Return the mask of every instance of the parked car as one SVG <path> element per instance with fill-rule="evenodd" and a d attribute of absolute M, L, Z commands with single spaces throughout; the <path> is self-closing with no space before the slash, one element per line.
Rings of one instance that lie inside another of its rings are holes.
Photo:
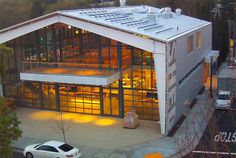
<path fill-rule="evenodd" d="M 79 158 L 81 155 L 80 150 L 77 148 L 75 148 L 63 142 L 57 141 L 48 141 L 42 144 L 36 144 L 30 145 L 26 147 L 25 148 L 23 152 L 24 157 L 29 158 Z"/>
<path fill-rule="evenodd" d="M 216 109 L 231 109 L 231 105 L 232 105 L 234 99 L 233 95 L 234 94 L 230 91 L 219 90 L 218 93 L 216 100 L 216 104 L 215 105 Z"/>

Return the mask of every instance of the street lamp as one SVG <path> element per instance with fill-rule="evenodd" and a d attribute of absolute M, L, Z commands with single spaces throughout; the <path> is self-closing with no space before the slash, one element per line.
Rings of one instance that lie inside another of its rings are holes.
<path fill-rule="evenodd" d="M 212 71 L 213 67 L 212 69 L 213 64 L 213 60 L 214 56 L 210 56 L 210 60 L 211 58 L 210 63 L 211 70 L 210 73 L 210 98 L 213 98 L 212 89 L 212 73 L 213 75 Z"/>

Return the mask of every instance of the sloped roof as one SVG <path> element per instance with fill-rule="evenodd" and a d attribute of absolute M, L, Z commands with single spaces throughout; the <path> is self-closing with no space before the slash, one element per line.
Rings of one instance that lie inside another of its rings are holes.
<path fill-rule="evenodd" d="M 90 9 L 67 10 L 59 11 L 42 16 L 10 27 L 2 30 L 0 30 L 0 44 L 25 34 L 52 24 L 59 22 L 63 22 L 59 17 L 66 17 L 80 20 L 117 30 L 132 34 L 148 39 L 148 38 L 163 42 L 169 41 L 185 33 L 198 28 L 211 24 L 211 23 L 206 21 L 194 18 L 173 12 L 170 12 L 170 9 L 166 8 L 160 9 L 148 6 L 128 6 L 124 7 L 114 7 Z M 27 31 L 22 31 L 21 29 L 26 26 L 28 26 Z M 70 25 L 70 20 L 66 24 Z"/>
<path fill-rule="evenodd" d="M 173 12 L 168 11 L 168 8 L 160 9 L 148 6 L 128 6 L 126 7 L 102 8 L 90 9 L 78 10 L 74 10 L 60 11 L 60 15 L 61 14 L 92 22 L 122 30 L 136 34 L 145 36 L 162 41 L 167 41 L 171 38 L 205 25 L 210 24 L 209 22 Z"/>

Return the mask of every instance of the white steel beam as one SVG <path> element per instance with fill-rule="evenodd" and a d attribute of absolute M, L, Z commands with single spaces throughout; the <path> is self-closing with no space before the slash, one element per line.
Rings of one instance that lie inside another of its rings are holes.
<path fill-rule="evenodd" d="M 155 49 L 154 53 L 154 60 L 156 75 L 157 88 L 158 98 L 158 104 L 159 108 L 160 120 L 161 134 L 165 135 L 166 133 L 166 53 L 165 55 L 166 49 L 166 45 L 163 44 L 163 45 Z M 153 47 L 155 48 L 155 46 Z"/>
<path fill-rule="evenodd" d="M 7 30 L 2 30 L 0 33 L 0 44 L 6 42 L 24 35 L 40 29 L 58 22 L 58 15 L 53 15 L 55 16 L 46 17 L 38 20 L 36 19 L 32 20 L 32 22 L 29 21 L 18 25 L 14 26 L 11 28 L 5 29 Z"/>

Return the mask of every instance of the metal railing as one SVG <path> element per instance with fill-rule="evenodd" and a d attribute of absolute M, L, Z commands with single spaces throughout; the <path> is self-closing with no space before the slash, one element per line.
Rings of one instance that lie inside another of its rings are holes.
<path fill-rule="evenodd" d="M 54 74 L 54 73 L 59 74 L 68 74 L 83 75 L 87 75 L 91 76 L 93 75 L 104 76 L 111 75 L 118 72 L 117 66 L 116 65 L 98 64 L 78 63 L 71 63 L 51 62 L 42 62 L 26 61 L 22 61 L 23 68 L 23 72 L 41 73 L 45 73 L 47 69 L 48 70 L 52 69 L 51 73 Z"/>

